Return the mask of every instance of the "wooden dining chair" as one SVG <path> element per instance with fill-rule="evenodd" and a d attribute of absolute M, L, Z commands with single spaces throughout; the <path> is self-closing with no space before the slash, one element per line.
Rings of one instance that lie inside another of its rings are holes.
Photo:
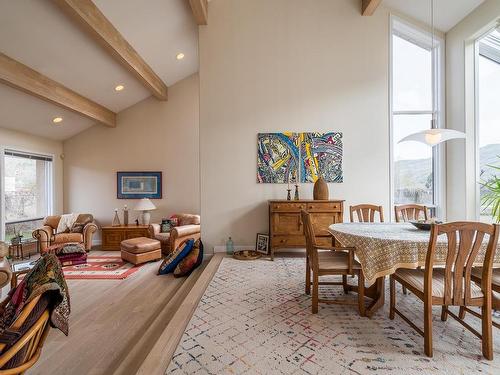
<path fill-rule="evenodd" d="M 425 269 L 399 269 L 390 276 L 390 319 L 398 315 L 420 334 L 424 337 L 424 351 L 427 356 L 432 357 L 433 353 L 432 340 L 432 306 L 437 305 L 442 306 L 441 320 L 446 321 L 448 314 L 482 340 L 482 353 L 486 359 L 493 359 L 491 301 L 492 266 L 499 235 L 499 226 L 476 222 L 454 222 L 440 225 L 432 225 L 428 250 L 425 263 Z M 396 308 L 396 300 L 395 285 L 396 281 L 407 287 L 411 291 L 424 302 L 424 331 L 419 328 Z M 448 306 L 473 306 L 480 307 L 482 312 L 482 333 L 478 332 L 449 310 Z M 486 234 L 489 238 L 483 263 L 482 281 L 480 285 L 471 281 L 471 272 Z M 437 239 L 442 235 L 446 235 L 448 241 L 447 246 L 447 254 L 444 268 L 434 268 Z"/>
<path fill-rule="evenodd" d="M 378 213 L 380 222 L 384 222 L 383 207 L 370 204 L 359 204 L 361 205 L 350 206 L 350 221 L 351 223 L 355 222 L 355 214 L 356 214 L 358 222 L 371 222 L 371 223 L 375 222 L 375 213 Z"/>
<path fill-rule="evenodd" d="M 403 205 L 396 205 L 394 208 L 395 212 L 395 216 L 396 222 L 407 222 L 411 220 L 418 220 L 422 218 L 428 221 L 428 209 L 425 205 L 411 204 L 407 204 Z"/>
<path fill-rule="evenodd" d="M 496 310 L 500 310 L 500 269 L 492 269 L 492 280 L 491 284 L 492 290 L 492 309 Z M 481 285 L 483 278 L 483 269 L 480 267 L 476 267 L 472 269 L 471 276 L 472 281 L 473 281 L 479 285 Z M 463 320 L 465 317 L 465 313 L 468 312 L 477 317 L 482 319 L 482 315 L 476 311 L 472 310 L 465 306 L 461 306 L 459 316 Z M 492 321 L 492 325 L 498 329 L 500 329 L 500 323 Z"/>
<path fill-rule="evenodd" d="M 361 316 L 365 316 L 364 293 L 364 277 L 360 265 L 354 258 L 354 248 L 344 247 L 317 245 L 313 226 L 310 214 L 303 210 L 301 210 L 301 217 L 304 228 L 306 243 L 306 270 L 305 291 L 307 295 L 311 294 L 311 282 L 312 284 L 312 314 L 318 313 L 318 303 L 332 304 L 357 305 Z M 347 294 L 349 290 L 347 279 L 348 275 L 358 275 L 358 301 L 323 299 L 319 298 L 319 285 L 342 285 L 345 293 Z M 342 275 L 342 282 L 320 282 L 319 277 L 329 275 Z"/>

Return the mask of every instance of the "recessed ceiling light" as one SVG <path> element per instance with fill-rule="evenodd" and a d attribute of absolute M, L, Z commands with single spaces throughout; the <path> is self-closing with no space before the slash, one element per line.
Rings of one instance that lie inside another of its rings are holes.
<path fill-rule="evenodd" d="M 176 56 L 177 60 L 181 60 L 185 57 L 184 53 L 178 53 Z"/>
<path fill-rule="evenodd" d="M 118 85 L 115 87 L 115 91 L 122 91 L 124 88 L 124 86 L 122 85 Z"/>
<path fill-rule="evenodd" d="M 52 121 L 57 124 L 57 123 L 61 123 L 63 120 L 63 118 L 61 117 L 55 117 Z"/>

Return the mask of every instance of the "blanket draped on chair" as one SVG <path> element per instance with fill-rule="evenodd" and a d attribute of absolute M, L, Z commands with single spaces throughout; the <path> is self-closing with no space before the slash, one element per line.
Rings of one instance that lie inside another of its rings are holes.
<path fill-rule="evenodd" d="M 68 320 L 70 312 L 70 299 L 67 286 L 59 260 L 54 254 L 46 254 L 39 259 L 33 269 L 29 271 L 25 277 L 15 289 L 11 290 L 7 298 L 8 301 L 0 318 L 0 335 L 14 322 L 22 310 L 24 306 L 36 297 L 45 293 L 50 293 L 51 305 L 50 323 L 54 327 L 59 329 L 67 336 L 69 332 L 69 327 Z"/>

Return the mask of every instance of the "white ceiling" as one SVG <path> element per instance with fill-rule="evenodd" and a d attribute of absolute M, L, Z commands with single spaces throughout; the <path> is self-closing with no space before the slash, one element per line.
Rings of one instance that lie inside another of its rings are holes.
<path fill-rule="evenodd" d="M 150 96 L 149 92 L 135 78 L 60 10 L 51 0 L 0 0 L 0 51 L 112 110 L 118 112 Z M 198 32 L 187 0 L 93 0 L 98 7 L 162 79 L 169 86 L 198 71 Z M 93 125 L 94 121 L 0 84 L 0 127 L 17 130 L 58 140 L 67 139 Z M 485 0 L 435 0 L 435 24 L 438 29 L 446 32 Z M 430 0 L 384 0 L 384 5 L 425 23 L 430 23 Z M 50 120 L 58 115 L 64 118 L 62 125 L 56 126 Z M 118 93 L 113 90 L 117 84 L 123 84 L 126 89 Z M 186 57 L 181 61 L 177 61 L 175 55 L 182 51 Z"/>
<path fill-rule="evenodd" d="M 150 92 L 133 76 L 82 30 L 74 21 L 69 19 L 51 0 L 0 0 L 0 51 L 113 111 L 118 112 L 150 96 Z M 198 71 L 198 33 L 188 2 L 184 0 L 94 0 L 97 6 L 161 78 L 169 86 Z M 19 130 L 56 139 L 66 139 L 93 125 L 93 121 L 10 88 L 0 85 L 0 127 Z M 51 118 L 61 115 L 64 119 L 62 126 L 52 125 Z M 113 88 L 120 83 L 126 88 L 117 94 Z M 184 52 L 185 58 L 181 61 L 175 60 L 178 52 Z"/>
<path fill-rule="evenodd" d="M 443 32 L 447 32 L 452 28 L 485 0 L 434 0 L 434 20 L 435 28 Z M 383 4 L 388 7 L 411 17 L 419 21 L 431 25 L 431 0 L 383 0 Z"/>

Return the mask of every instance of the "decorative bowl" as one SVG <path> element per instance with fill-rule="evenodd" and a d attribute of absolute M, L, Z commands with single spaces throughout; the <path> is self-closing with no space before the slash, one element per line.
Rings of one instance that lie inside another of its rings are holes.
<path fill-rule="evenodd" d="M 235 259 L 242 260 L 253 260 L 261 258 L 262 254 L 256 251 L 252 250 L 242 250 L 238 251 L 234 251 L 233 256 Z"/>
<path fill-rule="evenodd" d="M 441 224 L 442 222 L 443 221 L 439 221 L 433 220 L 435 221 L 410 221 L 410 223 L 420 230 L 430 231 L 431 229 L 432 224 Z"/>

